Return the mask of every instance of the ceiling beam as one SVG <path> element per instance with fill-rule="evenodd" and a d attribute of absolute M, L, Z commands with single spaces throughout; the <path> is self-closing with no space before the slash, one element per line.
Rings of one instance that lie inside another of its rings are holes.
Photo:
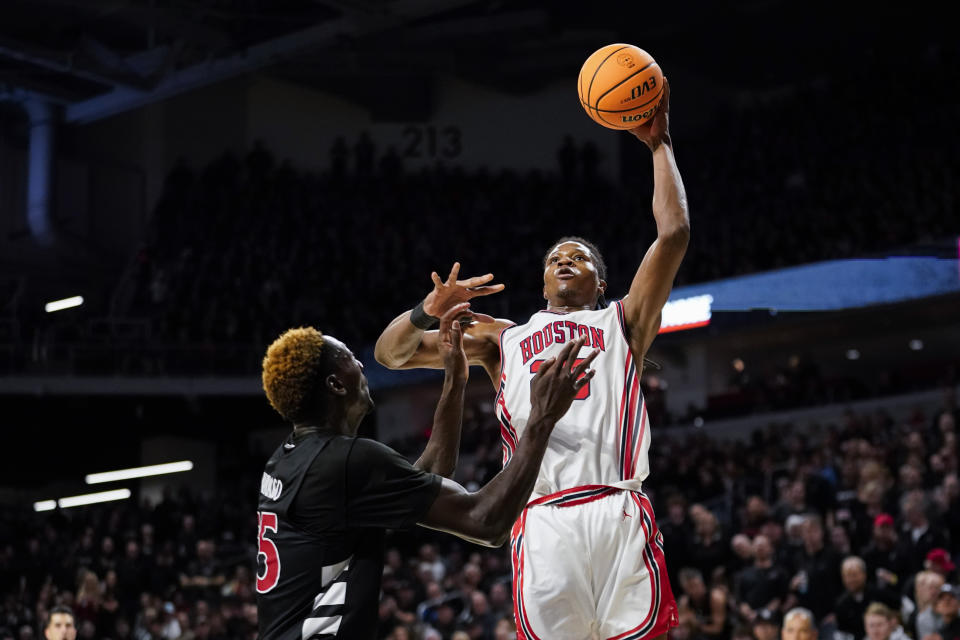
<path fill-rule="evenodd" d="M 173 73 L 162 79 L 150 90 L 140 90 L 129 87 L 118 87 L 107 93 L 69 106 L 65 113 L 66 121 L 76 123 L 88 123 L 169 98 L 182 93 L 251 72 L 299 54 L 319 48 L 344 37 L 363 37 L 437 13 L 469 4 L 477 0 L 397 0 L 377 12 L 349 15 L 320 23 L 306 29 L 252 46 L 232 55 L 197 64 Z"/>
<path fill-rule="evenodd" d="M 146 89 L 150 84 L 148 80 L 134 73 L 104 69 L 89 65 L 80 63 L 72 53 L 67 54 L 42 49 L 38 47 L 4 38 L 0 38 L 0 56 L 12 59 L 49 70 L 73 76 L 85 80 L 108 86 L 125 86 Z"/>

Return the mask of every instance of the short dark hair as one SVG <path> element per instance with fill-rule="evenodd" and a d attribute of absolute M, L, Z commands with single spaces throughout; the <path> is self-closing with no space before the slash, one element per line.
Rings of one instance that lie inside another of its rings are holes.
<path fill-rule="evenodd" d="M 564 236 L 551 245 L 548 249 L 542 261 L 545 267 L 550 255 L 556 247 L 562 244 L 570 242 L 576 242 L 581 244 L 588 248 L 593 258 L 594 263 L 596 266 L 598 275 L 601 280 L 606 280 L 607 273 L 607 269 L 605 261 L 600 251 L 594 243 L 584 238 L 577 236 Z"/>
<path fill-rule="evenodd" d="M 43 628 L 45 630 L 50 627 L 54 615 L 59 614 L 65 614 L 70 616 L 74 621 L 74 625 L 76 619 L 73 611 L 70 607 L 63 605 L 57 605 L 48 612 Z"/>

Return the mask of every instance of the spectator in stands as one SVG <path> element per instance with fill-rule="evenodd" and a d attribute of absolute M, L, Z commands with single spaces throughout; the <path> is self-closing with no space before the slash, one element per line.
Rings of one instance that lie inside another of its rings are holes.
<path fill-rule="evenodd" d="M 497 640 L 516 640 L 517 636 L 515 623 L 512 616 L 501 618 L 496 624 L 494 639 Z"/>
<path fill-rule="evenodd" d="M 197 589 L 200 598 L 209 601 L 218 601 L 220 589 L 225 583 L 226 579 L 215 556 L 216 545 L 211 540 L 198 540 L 196 544 L 196 559 L 190 562 L 185 573 L 180 578 L 180 585 L 187 589 Z"/>
<path fill-rule="evenodd" d="M 943 548 L 936 548 L 930 550 L 925 557 L 922 568 L 926 571 L 936 574 L 941 578 L 937 587 L 945 583 L 949 584 L 953 573 L 955 569 L 955 565 L 951 560 L 948 553 Z M 920 573 L 909 577 L 902 587 L 902 591 L 906 594 L 919 593 L 920 591 L 915 583 Z M 928 601 L 936 594 L 935 588 L 934 590 L 926 592 Z M 912 615 L 915 611 L 911 609 L 910 614 Z"/>
<path fill-rule="evenodd" d="M 736 573 L 753 563 L 753 543 L 747 535 L 742 533 L 738 533 L 733 536 L 730 541 L 730 549 L 732 553 L 729 569 Z"/>
<path fill-rule="evenodd" d="M 948 581 L 956 568 L 956 566 L 951 559 L 949 553 L 944 548 L 933 548 L 926 555 L 923 566 L 927 570 L 933 571 L 941 575 L 944 579 Z"/>
<path fill-rule="evenodd" d="M 490 640 L 493 636 L 497 621 L 497 617 L 491 612 L 487 597 L 481 590 L 474 590 L 470 596 L 470 607 L 467 620 L 471 629 L 475 630 L 474 638 L 481 638 L 485 640 Z"/>
<path fill-rule="evenodd" d="M 733 629 L 730 636 L 731 640 L 752 640 L 753 638 L 752 630 L 750 627 L 743 625 L 739 625 Z"/>
<path fill-rule="evenodd" d="M 842 581 L 845 591 L 836 604 L 835 610 L 838 630 L 851 635 L 856 639 L 862 638 L 866 632 L 864 626 L 864 615 L 871 603 L 885 603 L 895 607 L 899 605 L 899 598 L 894 594 L 885 593 L 868 584 L 866 563 L 858 556 L 850 556 L 844 559 L 841 568 Z"/>
<path fill-rule="evenodd" d="M 866 631 L 866 640 L 910 640 L 908 636 L 900 625 L 897 614 L 894 610 L 879 602 L 873 602 L 865 610 L 862 624 Z M 854 636 L 858 638 L 862 636 Z"/>
<path fill-rule="evenodd" d="M 716 515 L 705 509 L 696 509 L 694 518 L 694 535 L 688 550 L 689 562 L 705 575 L 710 575 L 714 568 L 726 565 L 732 556 Z"/>
<path fill-rule="evenodd" d="M 941 575 L 931 571 L 921 571 L 915 578 L 913 598 L 912 602 L 908 601 L 910 606 L 905 608 L 907 617 L 906 629 L 913 633 L 914 638 L 924 638 L 938 629 L 941 623 L 941 619 L 934 609 L 940 589 L 945 583 Z"/>
<path fill-rule="evenodd" d="M 44 625 L 44 637 L 48 640 L 75 640 L 77 633 L 73 611 L 69 607 L 63 606 L 57 606 L 50 610 Z"/>
<path fill-rule="evenodd" d="M 752 537 L 757 535 L 765 524 L 770 521 L 770 517 L 769 508 L 765 501 L 759 495 L 752 495 L 747 500 L 744 511 L 744 521 L 741 530 L 744 534 Z"/>
<path fill-rule="evenodd" d="M 819 515 L 810 514 L 805 517 L 802 527 L 802 536 L 803 546 L 796 556 L 793 564 L 795 573 L 790 585 L 795 601 L 812 612 L 816 619 L 822 619 L 831 614 L 840 590 L 840 557 L 835 550 L 825 545 L 822 521 Z"/>
<path fill-rule="evenodd" d="M 787 593 L 789 579 L 786 570 L 774 562 L 774 549 L 768 537 L 763 535 L 757 535 L 753 541 L 753 566 L 743 569 L 736 579 L 737 588 L 736 593 L 740 603 L 739 613 L 748 622 L 753 621 L 759 612 L 766 611 L 770 612 L 779 610 Z"/>
<path fill-rule="evenodd" d="M 777 520 L 783 522 L 791 515 L 803 515 L 809 511 L 806 501 L 806 489 L 803 480 L 798 479 L 791 482 L 786 486 L 780 501 L 775 510 L 775 516 Z"/>
<path fill-rule="evenodd" d="M 780 634 L 780 621 L 776 613 L 767 609 L 761 609 L 757 613 L 753 620 L 752 629 L 752 633 L 754 640 L 776 640 Z"/>
<path fill-rule="evenodd" d="M 939 512 L 939 516 L 948 531 L 951 543 L 950 551 L 955 554 L 960 550 L 960 480 L 956 471 L 945 472 L 941 485 L 935 490 L 935 499 Z M 956 465 L 956 453 L 952 457 Z"/>
<path fill-rule="evenodd" d="M 909 567 L 899 545 L 894 523 L 894 518 L 886 513 L 880 513 L 874 518 L 871 541 L 862 555 L 867 567 L 869 580 L 876 586 L 884 589 L 897 588 L 903 584 L 909 572 Z"/>
<path fill-rule="evenodd" d="M 699 635 L 704 638 L 725 638 L 729 635 L 731 628 L 727 606 L 727 594 L 723 588 L 715 586 L 708 591 L 702 574 L 698 569 L 690 568 L 684 568 L 679 571 L 679 581 L 682 593 L 677 606 L 692 612 Z"/>
<path fill-rule="evenodd" d="M 512 615 L 512 605 L 508 581 L 497 581 L 490 588 L 490 603 L 492 612 L 497 618 Z"/>
<path fill-rule="evenodd" d="M 782 640 L 816 640 L 818 636 L 815 619 L 813 613 L 809 610 L 801 607 L 797 607 L 789 610 L 784 617 L 783 627 L 781 633 Z"/>
<path fill-rule="evenodd" d="M 950 584 L 944 584 L 941 588 L 933 608 L 940 619 L 936 633 L 944 640 L 955 640 L 960 639 L 960 589 Z"/>
<path fill-rule="evenodd" d="M 901 540 L 910 566 L 919 567 L 930 552 L 934 549 L 941 549 L 949 546 L 943 532 L 931 526 L 926 513 L 928 507 L 926 495 L 920 490 L 912 490 L 904 495 L 901 501 L 901 509 L 904 519 L 904 525 Z"/>
<path fill-rule="evenodd" d="M 664 538 L 664 553 L 667 560 L 669 576 L 672 584 L 679 584 L 678 572 L 680 568 L 680 563 L 685 562 L 689 556 L 693 535 L 693 528 L 687 516 L 687 503 L 683 496 L 677 492 L 667 497 L 666 506 L 667 516 L 664 522 L 658 522 L 662 534 Z"/>

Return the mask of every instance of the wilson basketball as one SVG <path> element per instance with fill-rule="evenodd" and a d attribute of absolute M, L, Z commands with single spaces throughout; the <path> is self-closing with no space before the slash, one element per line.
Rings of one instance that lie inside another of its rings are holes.
<path fill-rule="evenodd" d="M 648 121 L 656 112 L 663 90 L 663 75 L 659 66 L 650 54 L 635 46 L 627 44 L 611 44 L 599 49 L 587 58 L 580 71 L 578 82 L 578 90 L 581 103 L 588 115 L 596 122 L 608 128 L 621 130 L 632 129 Z"/>

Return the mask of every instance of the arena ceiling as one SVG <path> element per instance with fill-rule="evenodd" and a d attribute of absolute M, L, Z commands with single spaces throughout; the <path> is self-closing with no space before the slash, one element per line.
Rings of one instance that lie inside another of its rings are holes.
<path fill-rule="evenodd" d="M 775 84 L 806 70 L 815 72 L 853 50 L 886 45 L 881 36 L 896 32 L 896 44 L 918 34 L 924 38 L 938 23 L 935 9 L 924 10 L 921 0 L 905 18 L 901 7 L 854 2 L 754 0 L 645 3 L 515 0 L 6 0 L 0 25 L 0 98 L 36 96 L 62 104 L 67 122 L 89 122 L 256 70 L 335 91 L 362 102 L 381 101 L 383 95 L 416 86 L 428 91 L 437 72 L 445 72 L 507 91 L 527 91 L 577 70 L 585 55 L 601 44 L 622 40 L 634 42 L 671 59 L 743 85 Z M 908 24 L 918 18 L 931 23 L 915 29 Z"/>

